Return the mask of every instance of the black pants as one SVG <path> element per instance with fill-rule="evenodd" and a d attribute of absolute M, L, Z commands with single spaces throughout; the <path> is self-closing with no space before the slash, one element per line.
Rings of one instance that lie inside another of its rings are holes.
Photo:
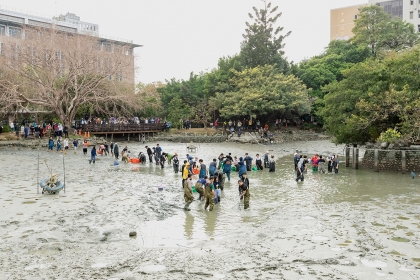
<path fill-rule="evenodd" d="M 149 156 L 149 162 L 152 163 L 153 162 L 152 158 L 153 158 L 152 154 L 147 155 Z"/>

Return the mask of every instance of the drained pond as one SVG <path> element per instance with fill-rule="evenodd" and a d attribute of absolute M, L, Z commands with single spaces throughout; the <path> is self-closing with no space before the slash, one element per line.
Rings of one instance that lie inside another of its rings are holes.
<path fill-rule="evenodd" d="M 87 156 L 71 152 L 65 155 L 59 153 L 12 147 L 0 149 L 0 209 L 0 279 L 420 279 L 420 224 L 419 195 L 420 179 L 395 172 L 374 172 L 369 170 L 345 168 L 344 145 L 337 146 L 327 141 L 314 141 L 273 145 L 201 144 L 193 155 L 203 159 L 207 165 L 221 153 L 243 156 L 247 152 L 255 159 L 256 152 L 263 156 L 266 151 L 276 156 L 276 172 L 271 173 L 266 170 L 248 172 L 251 196 L 249 209 L 244 210 L 238 195 L 237 174 L 233 171 L 231 181 L 226 183 L 221 199 L 212 212 L 204 211 L 204 202 L 196 200 L 190 205 L 191 211 L 184 211 L 183 191 L 181 185 L 181 173 L 175 174 L 171 166 L 165 165 L 164 170 L 154 164 L 120 164 L 115 167 L 112 156 L 99 156 L 95 164 L 89 164 Z M 293 154 L 296 149 L 310 157 L 316 153 L 322 155 L 339 154 L 340 166 L 338 174 L 313 173 L 309 167 L 304 182 L 297 183 L 293 165 Z M 62 181 L 66 177 L 66 190 L 54 195 L 37 193 L 37 180 L 48 178 L 50 174 L 49 167 Z M 181 162 L 186 158 L 186 144 L 160 143 L 164 152 L 178 152 Z M 119 143 L 120 149 L 126 145 L 133 154 L 146 151 L 142 143 Z M 130 238 L 129 232 L 137 232 Z"/>

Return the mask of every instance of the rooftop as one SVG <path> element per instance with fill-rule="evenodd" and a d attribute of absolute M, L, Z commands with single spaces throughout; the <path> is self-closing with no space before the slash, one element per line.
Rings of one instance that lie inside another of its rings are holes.
<path fill-rule="evenodd" d="M 120 38 L 99 34 L 99 25 L 92 23 L 80 21 L 80 17 L 73 13 L 68 13 L 64 15 L 61 14 L 55 17 L 48 17 L 44 15 L 29 12 L 0 5 L 0 21 L 20 25 L 27 25 L 43 27 L 50 27 L 55 26 L 62 31 L 83 34 L 98 37 L 100 40 L 105 41 L 120 42 L 130 44 L 134 47 L 140 47 L 143 45 L 134 44 L 132 40 L 128 40 Z"/>

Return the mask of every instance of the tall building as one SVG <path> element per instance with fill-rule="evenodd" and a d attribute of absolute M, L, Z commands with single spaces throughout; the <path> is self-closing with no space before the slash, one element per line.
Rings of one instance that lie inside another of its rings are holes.
<path fill-rule="evenodd" d="M 134 67 L 134 60 L 133 49 L 137 47 L 141 47 L 141 45 L 135 44 L 131 41 L 113 38 L 108 38 L 99 35 L 99 26 L 96 24 L 80 21 L 81 18 L 72 13 L 68 13 L 51 19 L 30 14 L 10 10 L 0 9 L 0 54 L 4 54 L 5 50 L 5 42 L 10 42 L 10 39 L 30 39 L 28 30 L 37 28 L 50 29 L 52 28 L 60 32 L 64 32 L 70 34 L 76 34 L 85 35 L 95 39 L 98 44 L 98 50 L 103 51 L 112 52 L 120 46 L 124 46 L 124 48 L 129 50 L 126 52 L 126 60 L 132 60 L 128 64 L 132 66 L 124 68 L 124 75 L 121 75 L 110 77 L 112 79 L 125 80 L 134 83 L 135 74 Z M 104 67 L 105 63 L 102 63 L 102 67 Z M 21 43 L 22 47 L 25 44 Z"/>
<path fill-rule="evenodd" d="M 340 8 L 334 9 L 330 11 L 330 41 L 337 40 L 346 40 L 350 39 L 353 35 L 352 30 L 354 27 L 354 20 L 358 18 L 359 9 L 367 5 L 365 4 L 358 5 Z"/>
<path fill-rule="evenodd" d="M 418 32 L 420 32 L 420 1 L 418 0 L 369 0 L 370 5 L 376 4 L 384 8 L 384 11 L 388 13 L 394 17 L 399 17 L 405 21 L 413 24 Z"/>

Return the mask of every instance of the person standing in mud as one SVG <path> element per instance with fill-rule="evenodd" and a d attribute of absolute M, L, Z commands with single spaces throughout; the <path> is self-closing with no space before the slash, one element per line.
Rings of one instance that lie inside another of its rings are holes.
<path fill-rule="evenodd" d="M 335 155 L 333 159 L 333 169 L 335 174 L 338 174 L 339 164 L 339 162 L 338 155 Z"/>
<path fill-rule="evenodd" d="M 206 185 L 208 177 L 207 176 L 203 176 L 205 177 L 200 179 L 196 182 L 195 187 L 196 190 L 198 194 L 199 192 L 199 196 L 198 200 L 203 200 L 204 196 L 204 186 Z"/>
<path fill-rule="evenodd" d="M 224 162 L 223 163 L 223 174 L 227 174 L 226 175 L 228 179 L 228 181 L 230 181 L 230 177 L 232 166 L 231 168 L 232 162 L 232 160 L 227 158 L 226 158 Z"/>
<path fill-rule="evenodd" d="M 155 153 L 156 153 L 158 158 L 160 158 L 162 153 L 162 149 L 158 143 L 155 149 Z"/>
<path fill-rule="evenodd" d="M 217 159 L 214 158 L 212 162 L 209 165 L 209 176 L 215 176 L 215 175 L 217 168 Z"/>
<path fill-rule="evenodd" d="M 300 158 L 297 152 L 294 154 L 294 170 L 297 171 L 297 166 L 300 159 Z"/>
<path fill-rule="evenodd" d="M 119 147 L 117 143 L 116 144 L 115 142 L 113 151 L 114 153 L 115 159 L 118 160 L 119 156 Z"/>
<path fill-rule="evenodd" d="M 85 139 L 83 143 L 83 154 L 86 155 L 87 155 L 87 149 L 89 145 L 88 141 Z"/>
<path fill-rule="evenodd" d="M 296 171 L 297 175 L 296 179 L 295 179 L 297 183 L 300 179 L 303 183 L 304 179 L 304 175 L 303 173 L 304 169 L 304 165 L 303 164 L 304 160 L 302 156 L 303 155 L 300 155 L 299 160 L 298 162 Z"/>
<path fill-rule="evenodd" d="M 248 153 L 245 153 L 245 157 L 244 160 L 246 164 L 246 169 L 247 171 L 251 171 L 252 169 L 252 164 L 253 158 L 248 155 Z"/>
<path fill-rule="evenodd" d="M 110 149 L 111 155 L 113 158 L 114 154 L 114 143 L 112 142 L 110 142 Z"/>
<path fill-rule="evenodd" d="M 74 149 L 74 154 L 78 153 L 77 152 L 78 144 L 78 139 L 74 139 L 73 143 Z"/>
<path fill-rule="evenodd" d="M 318 165 L 318 169 L 319 173 L 325 173 L 325 160 L 322 155 L 319 156 Z"/>
<path fill-rule="evenodd" d="M 151 163 L 153 162 L 152 157 L 153 159 L 153 153 L 150 147 L 146 146 L 145 147 L 147 151 L 147 154 L 149 158 L 149 162 Z"/>
<path fill-rule="evenodd" d="M 207 207 L 209 207 L 209 211 L 212 211 L 214 207 L 214 203 L 215 193 L 213 182 L 214 181 L 214 177 L 210 177 L 208 182 L 206 183 L 205 188 L 205 200 L 206 200 L 204 209 L 207 210 Z"/>
<path fill-rule="evenodd" d="M 163 153 L 160 155 L 159 162 L 161 166 L 161 169 L 165 168 L 164 167 L 164 166 L 166 159 L 166 153 Z"/>
<path fill-rule="evenodd" d="M 184 210 L 186 211 L 190 211 L 189 205 L 193 202 L 194 198 L 192 191 L 192 186 L 193 184 L 191 174 L 188 174 L 188 176 L 186 180 L 185 180 L 183 184 L 184 194 L 184 198 L 186 205 L 185 203 Z"/>
<path fill-rule="evenodd" d="M 256 154 L 256 162 L 257 170 L 263 170 L 262 161 L 261 157 L 258 155 L 260 154 Z"/>
<path fill-rule="evenodd" d="M 268 168 L 269 166 L 269 153 L 268 150 L 264 156 L 264 168 Z"/>
<path fill-rule="evenodd" d="M 274 155 L 271 155 L 271 158 L 269 162 L 269 172 L 275 172 L 275 164 L 276 164 Z"/>
<path fill-rule="evenodd" d="M 182 167 L 182 184 L 184 187 L 185 180 L 189 177 L 187 176 L 192 173 L 189 172 L 189 162 L 186 160 L 184 160 L 184 165 Z"/>
<path fill-rule="evenodd" d="M 245 173 L 247 172 L 243 173 L 241 177 L 240 178 L 240 179 L 243 183 L 245 186 L 249 187 L 249 179 L 247 177 L 247 173 Z M 243 194 L 242 193 L 242 190 L 239 188 L 238 187 L 239 195 Z"/>
<path fill-rule="evenodd" d="M 93 161 L 93 164 L 95 164 L 96 156 L 97 155 L 96 151 L 96 147 L 94 146 L 93 145 L 91 152 L 91 160 L 90 158 L 89 163 L 90 165 Z"/>
<path fill-rule="evenodd" d="M 238 187 L 240 191 L 240 200 L 244 199 L 244 209 L 248 209 L 249 208 L 250 198 L 249 184 L 247 185 L 245 184 L 243 180 L 239 179 L 241 180 L 238 180 Z"/>
<path fill-rule="evenodd" d="M 179 154 L 175 153 L 173 159 L 172 157 L 173 164 L 173 168 L 175 173 L 178 173 L 179 171 L 179 160 L 178 155 Z"/>
<path fill-rule="evenodd" d="M 205 178 L 203 177 L 207 175 L 207 169 L 205 164 L 204 164 L 202 159 L 200 159 L 199 162 L 199 178 Z"/>

